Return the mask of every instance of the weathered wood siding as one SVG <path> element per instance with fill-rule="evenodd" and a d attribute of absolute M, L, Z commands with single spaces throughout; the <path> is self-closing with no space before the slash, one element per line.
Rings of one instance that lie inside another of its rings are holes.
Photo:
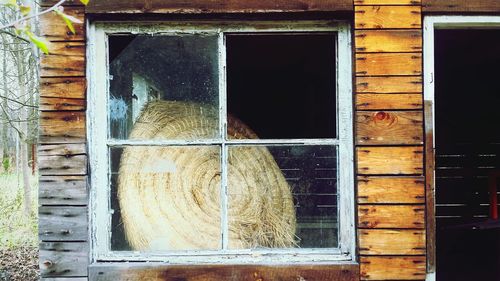
<path fill-rule="evenodd" d="M 352 11 L 353 7 L 352 0 L 275 0 L 271 1 L 253 0 L 221 0 L 217 1 L 209 0 L 151 0 L 147 1 L 137 0 L 97 0 L 89 2 L 87 12 L 92 13 L 161 13 L 168 14 L 177 13 L 181 14 L 220 13 L 258 13 L 281 12 L 313 12 Z"/>
<path fill-rule="evenodd" d="M 131 264 L 127 265 L 121 264 L 102 264 L 90 266 L 90 280 L 101 281 L 130 280 L 165 281 L 233 281 L 298 280 L 323 281 L 324 280 L 355 281 L 359 280 L 359 268 L 357 264 L 327 265 L 313 265 L 309 264 L 305 265 L 234 265 L 230 266 L 224 265 L 169 265 L 155 264 L 149 265 Z"/>
<path fill-rule="evenodd" d="M 87 157 L 85 119 L 86 121 L 85 81 L 85 24 L 75 24 L 76 34 L 70 32 L 61 18 L 51 13 L 41 17 L 41 34 L 50 41 L 50 54 L 41 57 L 40 111 L 40 133 L 39 160 L 40 169 L 39 188 L 39 218 L 40 264 L 42 281 L 62 281 L 69 280 L 82 281 L 87 280 L 89 259 L 88 226 Z M 83 21 L 85 13 L 84 7 L 77 1 L 67 1 L 65 5 L 65 12 Z M 46 7 L 54 3 L 50 1 L 43 1 L 42 6 Z"/>
<path fill-rule="evenodd" d="M 420 1 L 398 0 L 354 0 L 355 8 L 355 77 L 356 138 L 358 205 L 358 231 L 361 280 L 424 280 L 426 272 L 426 241 L 425 208 L 424 161 L 424 115 L 422 103 L 422 22 Z"/>
<path fill-rule="evenodd" d="M 450 12 L 454 13 L 461 12 L 461 13 L 468 12 L 472 12 L 476 13 L 483 12 L 493 12 L 500 13 L 500 1 L 496 0 L 432 0 L 422 0 L 423 10 L 425 12 Z"/>

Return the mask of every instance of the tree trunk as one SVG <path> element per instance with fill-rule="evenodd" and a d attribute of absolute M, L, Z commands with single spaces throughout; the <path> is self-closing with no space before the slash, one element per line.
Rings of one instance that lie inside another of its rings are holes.
<path fill-rule="evenodd" d="M 28 159 L 28 148 L 27 150 L 28 145 L 26 142 L 22 142 L 21 145 L 21 162 L 23 178 L 24 198 L 24 213 L 26 216 L 30 216 L 32 212 L 32 205 L 31 207 L 32 199 L 31 191 L 30 174 L 30 169 Z"/>
<path fill-rule="evenodd" d="M 10 165 L 9 160 L 9 151 L 8 146 L 9 148 L 8 137 L 8 124 L 7 120 L 9 120 L 8 111 L 7 113 L 8 108 L 7 99 L 5 98 L 0 102 L 3 102 L 1 106 L 3 110 L 0 110 L 1 114 L 1 118 L 0 120 L 2 123 L 1 133 L 2 153 L 1 162 L 4 172 L 9 172 Z M 3 94 L 6 98 L 9 93 L 7 87 L 7 49 L 8 48 L 4 47 L 2 57 Z M 2 35 L 2 40 L 6 43 L 6 38 Z"/>

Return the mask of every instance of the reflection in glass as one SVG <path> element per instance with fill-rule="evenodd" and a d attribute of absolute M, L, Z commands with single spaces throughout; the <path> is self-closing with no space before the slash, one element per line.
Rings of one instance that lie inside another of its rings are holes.
<path fill-rule="evenodd" d="M 110 148 L 111 176 L 111 207 L 113 208 L 111 250 L 169 251 L 182 250 L 215 250 L 221 248 L 220 205 L 220 176 L 221 172 L 220 159 L 220 146 L 172 146 L 168 147 L 154 146 L 135 146 L 131 147 Z"/>
<path fill-rule="evenodd" d="M 190 140 L 217 137 L 218 127 L 218 55 L 217 36 L 195 35 L 170 35 L 152 36 L 146 35 L 128 36 L 117 36 L 109 36 L 110 85 L 109 108 L 110 137 L 116 139 L 183 139 Z M 166 130 L 194 131 L 198 133 L 186 133 L 174 135 L 165 135 L 160 132 L 152 133 L 131 135 L 133 128 L 137 128 L 137 123 L 142 123 L 142 127 L 151 128 L 159 125 Z"/>

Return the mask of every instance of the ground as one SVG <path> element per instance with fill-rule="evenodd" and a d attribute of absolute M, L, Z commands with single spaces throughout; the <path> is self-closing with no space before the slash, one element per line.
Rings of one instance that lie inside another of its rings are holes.
<path fill-rule="evenodd" d="M 33 213 L 27 217 L 23 212 L 23 199 L 22 178 L 21 174 L 14 173 L 6 174 L 0 174 L 0 281 L 30 281 L 38 280 L 38 248 L 37 225 L 37 185 L 36 176 L 32 176 L 32 194 L 34 198 L 32 205 Z"/>

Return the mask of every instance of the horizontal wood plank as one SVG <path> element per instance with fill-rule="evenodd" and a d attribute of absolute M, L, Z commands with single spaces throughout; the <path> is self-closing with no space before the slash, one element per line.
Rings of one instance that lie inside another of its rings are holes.
<path fill-rule="evenodd" d="M 426 250 L 425 235 L 425 230 L 400 230 L 378 229 L 361 229 L 359 232 L 359 249 L 361 255 L 425 255 Z"/>
<path fill-rule="evenodd" d="M 358 174 L 363 174 L 367 175 L 374 174 L 386 175 L 421 174 L 423 173 L 423 147 L 419 146 L 412 146 L 408 147 L 358 147 L 357 149 L 358 169 L 357 167 Z"/>
<path fill-rule="evenodd" d="M 218 1 L 196 0 L 153 0 L 149 1 L 135 0 L 108 0 L 106 1 L 90 1 L 86 9 L 86 13 L 179 13 L 183 14 L 202 13 L 254 13 L 277 12 L 299 12 L 322 11 L 328 12 L 335 11 L 353 11 L 353 4 L 352 0 L 338 0 L 334 1 L 316 0 L 279 0 L 273 1 L 251 0 L 222 0 Z"/>
<path fill-rule="evenodd" d="M 425 205 L 358 205 L 358 227 L 363 228 L 425 228 Z"/>
<path fill-rule="evenodd" d="M 142 280 L 155 281 L 176 281 L 180 280 L 187 281 L 208 281 L 231 280 L 237 281 L 276 280 L 299 280 L 318 281 L 323 280 L 352 281 L 359 280 L 359 266 L 356 264 L 345 264 L 327 265 L 323 264 L 291 265 L 173 265 L 169 266 L 165 265 L 156 265 L 146 266 L 127 264 L 99 264 L 90 267 L 90 280 L 97 281 L 112 281 L 119 280 L 138 281 Z"/>
<path fill-rule="evenodd" d="M 425 256 L 390 257 L 368 256 L 362 257 L 360 259 L 360 270 L 361 280 L 424 280 L 426 272 L 426 260 Z"/>
<path fill-rule="evenodd" d="M 78 99 L 85 99 L 86 82 L 84 77 L 42 77 L 40 80 L 40 97 L 55 98 Z"/>
<path fill-rule="evenodd" d="M 500 12 L 500 1 L 496 0 L 445 0 L 447 1 L 439 0 L 422 0 L 423 11 L 426 12 Z"/>
<path fill-rule="evenodd" d="M 354 4 L 357 5 L 419 5 L 421 4 L 421 0 L 354 0 Z"/>
<path fill-rule="evenodd" d="M 41 176 L 56 175 L 87 175 L 87 155 L 74 155 L 62 156 L 57 156 L 39 156 L 39 173 Z"/>
<path fill-rule="evenodd" d="M 422 76 L 409 76 L 407 77 L 357 77 L 356 82 L 356 92 L 359 93 L 422 93 Z"/>
<path fill-rule="evenodd" d="M 376 5 L 372 6 L 355 6 L 355 29 L 379 29 L 402 28 L 421 28 L 421 6 L 385 6 Z"/>
<path fill-rule="evenodd" d="M 64 7 L 64 13 L 77 19 L 83 23 L 73 23 L 75 30 L 75 35 L 70 31 L 65 22 L 60 16 L 52 12 L 44 15 L 40 17 L 40 34 L 48 40 L 53 42 L 56 41 L 81 41 L 85 40 L 85 36 L 84 17 L 85 11 L 83 6 L 81 7 L 76 6 L 72 7 Z"/>
<path fill-rule="evenodd" d="M 82 277 L 87 276 L 88 272 L 89 248 L 87 242 L 40 242 L 39 246 L 40 248 L 40 269 L 41 277 L 68 277 L 72 276 L 77 277 Z"/>
<path fill-rule="evenodd" d="M 423 94 L 367 94 L 361 93 L 363 94 L 356 94 L 356 110 L 387 110 L 410 109 L 422 109 L 423 105 Z"/>
<path fill-rule="evenodd" d="M 85 42 L 51 42 L 49 45 L 49 55 L 42 55 L 40 65 L 40 74 L 42 77 L 65 76 L 85 76 Z"/>
<path fill-rule="evenodd" d="M 41 278 L 40 281 L 86 281 L 90 280 L 86 277 L 78 277 L 74 278 Z"/>
<path fill-rule="evenodd" d="M 77 111 L 86 109 L 86 99 L 73 99 L 53 97 L 40 97 L 39 109 L 43 111 L 63 111 L 67 110 L 71 111 L 76 109 Z"/>
<path fill-rule="evenodd" d="M 355 46 L 356 52 L 418 52 L 422 51 L 422 30 L 357 30 L 355 33 Z"/>
<path fill-rule="evenodd" d="M 39 176 L 39 205 L 75 205 L 79 206 L 88 204 L 88 193 L 86 177 L 84 176 Z"/>
<path fill-rule="evenodd" d="M 401 75 L 422 75 L 422 53 L 358 53 L 356 56 L 356 76 L 378 76 Z"/>
<path fill-rule="evenodd" d="M 380 145 L 403 144 L 423 144 L 423 113 L 420 111 L 380 111 L 376 112 L 366 111 L 358 111 L 356 114 L 356 143 L 359 145 Z"/>
<path fill-rule="evenodd" d="M 86 145 L 84 144 L 56 144 L 52 145 L 42 145 L 38 146 L 38 155 L 41 156 L 65 156 L 66 158 L 70 158 L 73 156 L 86 154 Z"/>
<path fill-rule="evenodd" d="M 39 140 L 41 144 L 58 143 L 84 143 L 86 135 L 85 124 L 85 112 L 81 111 L 70 111 L 48 112 L 41 111 L 40 114 L 40 119 Z"/>
<path fill-rule="evenodd" d="M 39 227 L 38 231 L 40 241 L 88 241 L 88 228 L 87 207 L 81 207 L 67 206 L 63 207 L 57 206 L 41 206 L 39 209 Z"/>
<path fill-rule="evenodd" d="M 389 177 L 361 176 L 357 178 L 358 194 L 357 199 L 359 204 L 382 203 L 396 204 L 397 203 L 425 203 L 425 186 L 424 177 Z"/>

